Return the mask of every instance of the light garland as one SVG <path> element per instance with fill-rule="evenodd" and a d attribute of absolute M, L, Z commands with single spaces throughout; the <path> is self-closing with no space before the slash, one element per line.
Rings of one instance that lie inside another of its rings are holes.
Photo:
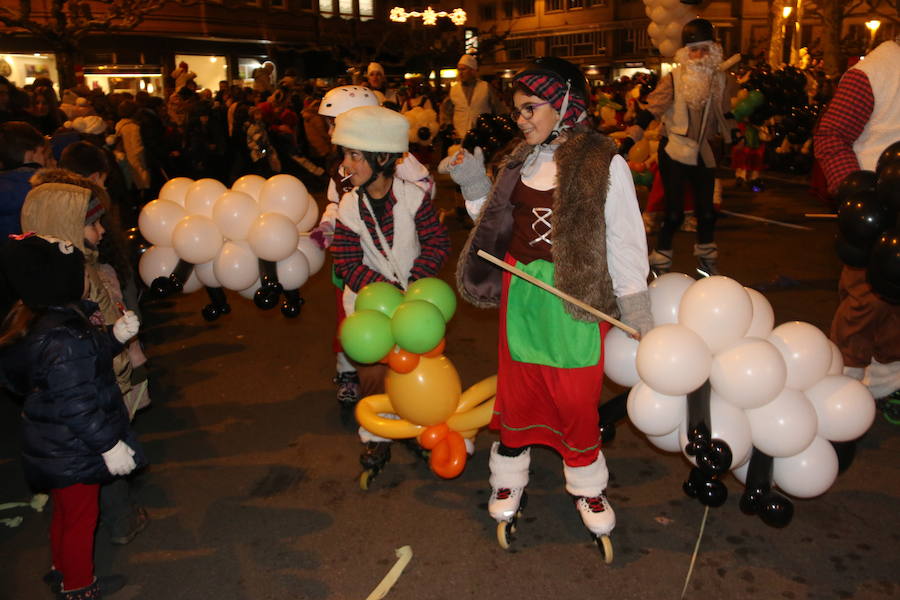
<path fill-rule="evenodd" d="M 410 17 L 417 18 L 422 18 L 423 25 L 436 25 L 437 18 L 442 17 L 447 17 L 456 25 L 462 25 L 466 22 L 467 16 L 463 9 L 457 8 L 450 12 L 442 11 L 436 11 L 430 6 L 423 11 L 416 11 L 408 12 L 402 7 L 395 7 L 391 9 L 389 18 L 393 21 L 402 23 L 407 21 Z"/>

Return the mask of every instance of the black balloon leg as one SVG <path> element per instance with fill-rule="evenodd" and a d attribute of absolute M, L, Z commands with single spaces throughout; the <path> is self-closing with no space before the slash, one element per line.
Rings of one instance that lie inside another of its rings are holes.
<path fill-rule="evenodd" d="M 225 294 L 223 288 L 219 287 L 212 287 L 206 286 L 206 290 L 211 302 L 202 309 L 201 313 L 205 320 L 210 322 L 216 320 L 222 315 L 230 313 L 230 308 Z"/>
<path fill-rule="evenodd" d="M 284 300 L 281 307 L 281 311 L 284 317 L 293 318 L 299 316 L 304 300 L 300 295 L 299 289 L 295 289 L 291 290 L 284 290 Z"/>

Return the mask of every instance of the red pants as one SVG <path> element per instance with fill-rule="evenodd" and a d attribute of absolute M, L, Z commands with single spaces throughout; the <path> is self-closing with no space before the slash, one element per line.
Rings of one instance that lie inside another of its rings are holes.
<path fill-rule="evenodd" d="M 601 357 L 597 365 L 579 368 L 559 368 L 515 361 L 510 356 L 506 333 L 506 302 L 511 274 L 504 272 L 499 321 L 498 386 L 493 417 L 489 427 L 499 430 L 501 443 L 509 447 L 516 448 L 537 444 L 548 446 L 556 450 L 563 458 L 566 465 L 577 467 L 589 465 L 596 461 L 601 446 L 598 411 L 603 381 L 603 361 L 601 341 Z M 606 322 L 599 324 L 602 339 L 610 327 Z"/>
<path fill-rule="evenodd" d="M 52 557 L 54 568 L 63 574 L 63 589 L 73 590 L 92 585 L 94 573 L 94 537 L 99 511 L 99 484 L 75 484 L 64 488 L 51 490 L 53 505 L 53 512 L 50 532 Z"/>

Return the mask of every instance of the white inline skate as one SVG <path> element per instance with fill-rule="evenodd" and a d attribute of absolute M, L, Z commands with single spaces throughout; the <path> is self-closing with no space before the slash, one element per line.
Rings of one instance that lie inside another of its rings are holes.
<path fill-rule="evenodd" d="M 504 549 L 508 549 L 516 531 L 518 519 L 527 502 L 527 497 L 524 491 L 529 479 L 530 453 L 530 447 L 517 456 L 510 457 L 499 454 L 499 442 L 493 442 L 489 463 L 490 473 L 490 483 L 492 490 L 488 506 L 490 515 L 498 522 L 496 533 L 499 545 Z"/>
<path fill-rule="evenodd" d="M 576 507 L 586 528 L 590 531 L 592 536 L 607 564 L 611 563 L 613 559 L 613 548 L 609 535 L 615 526 L 615 514 L 606 496 L 605 491 L 608 481 L 608 472 L 602 451 L 595 462 L 589 465 L 581 467 L 571 467 L 564 464 L 564 470 L 567 491 L 574 497 Z"/>

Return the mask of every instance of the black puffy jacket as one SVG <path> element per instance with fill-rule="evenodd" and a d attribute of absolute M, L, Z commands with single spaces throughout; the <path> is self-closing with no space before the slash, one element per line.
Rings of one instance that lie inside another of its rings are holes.
<path fill-rule="evenodd" d="M 25 476 L 35 490 L 57 489 L 78 483 L 101 483 L 112 478 L 101 455 L 122 439 L 135 450 L 135 459 L 139 467 L 146 463 L 142 450 L 129 426 L 129 420 L 113 370 L 112 359 L 122 348 L 109 331 L 92 325 L 85 316 L 98 309 L 94 303 L 84 301 L 78 306 L 52 307 L 35 322 L 27 336 L 19 342 L 0 350 L 0 366 L 11 390 L 25 396 L 23 412 L 23 455 Z"/>

